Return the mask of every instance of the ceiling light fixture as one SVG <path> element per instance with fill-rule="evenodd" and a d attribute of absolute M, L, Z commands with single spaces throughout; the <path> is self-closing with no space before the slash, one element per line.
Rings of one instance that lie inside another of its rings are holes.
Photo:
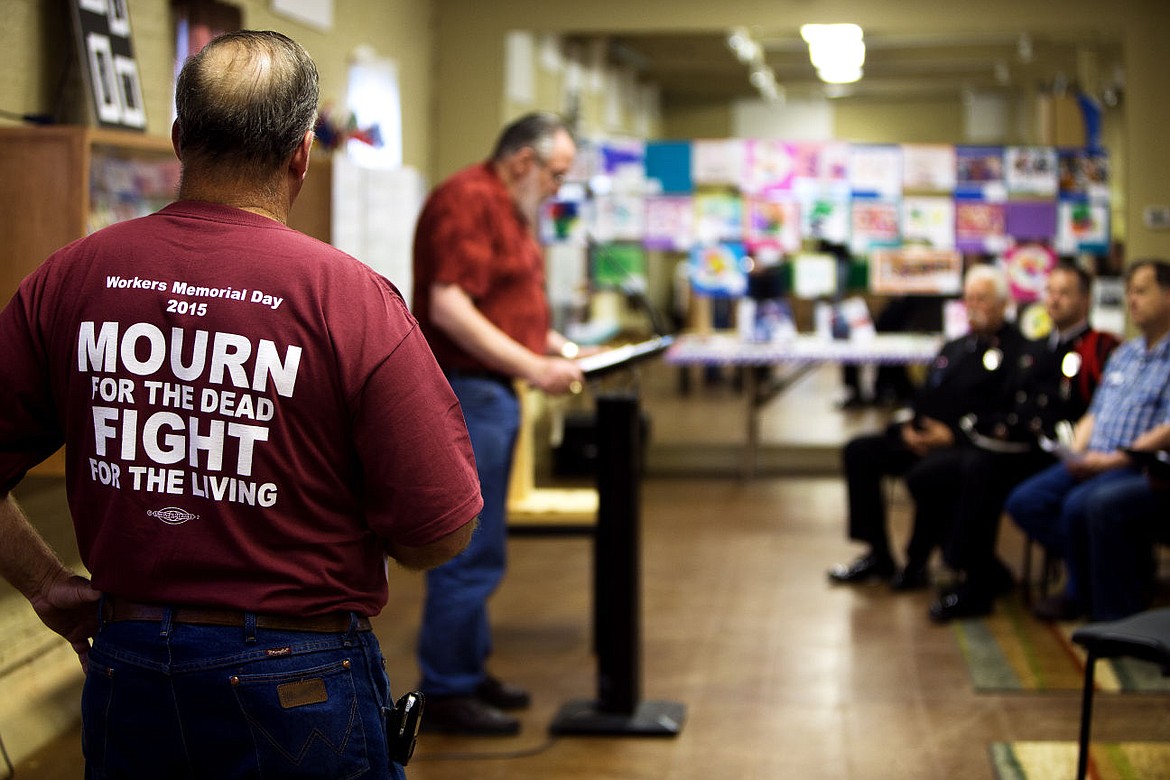
<path fill-rule="evenodd" d="M 862 66 L 865 60 L 865 48 L 862 29 L 856 24 L 806 24 L 801 27 L 801 35 L 809 47 L 810 60 L 816 69 L 818 77 L 824 82 L 832 84 L 844 84 L 856 82 L 862 77 Z"/>

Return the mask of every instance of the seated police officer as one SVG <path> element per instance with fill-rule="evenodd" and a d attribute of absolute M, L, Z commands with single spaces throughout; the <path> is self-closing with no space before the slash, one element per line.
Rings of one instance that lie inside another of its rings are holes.
<path fill-rule="evenodd" d="M 1009 591 L 1014 584 L 1011 573 L 995 554 L 1003 503 L 1009 491 L 1023 479 L 1055 462 L 1047 443 L 1062 440 L 1085 411 L 1100 380 L 1105 362 L 1119 340 L 1112 334 L 1091 329 L 1088 318 L 1091 301 L 1091 275 L 1073 264 L 1060 264 L 1051 271 L 1046 282 L 1045 309 L 1053 326 L 1047 337 L 1028 345 L 1014 374 L 1008 408 L 981 415 L 969 414 L 960 424 L 973 445 L 955 462 L 957 490 L 952 494 L 951 522 L 942 546 L 944 561 L 963 577 L 958 587 L 943 593 L 929 608 L 929 616 L 937 622 L 989 614 L 996 596 Z"/>
<path fill-rule="evenodd" d="M 958 425 L 966 414 L 984 414 L 1003 407 L 1010 378 L 1027 340 L 1005 318 L 1010 293 L 1005 274 L 991 265 L 975 265 L 966 274 L 963 293 L 970 333 L 946 343 L 933 361 L 923 387 L 918 392 L 910 409 L 882 433 L 866 435 L 850 440 L 842 455 L 848 491 L 850 538 L 868 544 L 868 550 L 851 563 L 833 567 L 827 574 L 833 582 L 849 584 L 889 578 L 895 590 L 921 589 L 927 585 L 927 565 L 930 554 L 939 541 L 954 484 L 948 478 L 954 474 L 953 462 L 962 455 L 965 439 Z M 907 548 L 905 566 L 897 571 L 890 547 L 881 478 L 887 475 L 904 475 L 915 504 L 913 533 Z"/>

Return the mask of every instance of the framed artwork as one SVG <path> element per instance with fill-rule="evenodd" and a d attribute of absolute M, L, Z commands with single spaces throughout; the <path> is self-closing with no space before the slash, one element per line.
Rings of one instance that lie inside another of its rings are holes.
<path fill-rule="evenodd" d="M 1005 253 L 1003 259 L 1004 269 L 1007 275 L 1011 292 L 1015 301 L 1022 303 L 1029 303 L 1041 300 L 1049 273 L 1056 266 L 1058 259 L 1054 251 L 1047 246 L 1036 243 L 1023 243 L 1012 248 Z"/>
<path fill-rule="evenodd" d="M 95 123 L 102 127 L 124 128 L 142 131 L 146 129 L 146 117 L 139 71 L 134 52 L 129 13 L 126 0 L 72 0 L 71 4 L 80 62 Z"/>
<path fill-rule="evenodd" d="M 695 210 L 691 196 L 673 196 L 666 195 L 648 197 L 645 202 L 645 225 L 644 246 L 651 249 L 683 251 L 689 250 L 694 240 L 694 226 Z"/>
<path fill-rule="evenodd" d="M 945 250 L 911 247 L 876 250 L 871 257 L 870 272 L 870 288 L 874 294 L 895 295 L 913 294 L 956 295 L 962 290 L 963 259 L 960 252 L 953 249 Z"/>
<path fill-rule="evenodd" d="M 747 274 L 745 265 L 746 249 L 742 242 L 725 242 L 699 245 L 691 249 L 689 270 L 692 287 L 696 294 L 717 297 L 735 297 L 745 294 L 747 286 Z"/>

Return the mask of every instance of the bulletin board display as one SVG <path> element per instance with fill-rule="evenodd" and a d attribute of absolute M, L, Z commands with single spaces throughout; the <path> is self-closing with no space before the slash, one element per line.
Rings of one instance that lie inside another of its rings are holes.
<path fill-rule="evenodd" d="M 1005 257 L 1025 246 L 1039 246 L 1056 255 L 1107 254 L 1110 246 L 1109 160 L 1106 150 L 1059 147 L 919 144 L 863 144 L 756 139 L 634 140 L 583 142 L 572 186 L 546 206 L 542 234 L 546 242 L 633 243 L 645 248 L 688 254 L 695 280 L 715 294 L 735 295 L 751 267 L 786 260 L 822 241 L 845 246 L 854 258 L 870 265 L 869 280 L 874 292 L 909 290 L 940 292 L 954 287 L 964 253 Z"/>

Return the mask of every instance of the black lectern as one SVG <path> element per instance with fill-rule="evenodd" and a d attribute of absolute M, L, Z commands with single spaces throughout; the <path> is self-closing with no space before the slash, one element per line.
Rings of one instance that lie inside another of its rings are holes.
<path fill-rule="evenodd" d="M 667 701 L 641 701 L 640 482 L 641 476 L 639 399 L 632 390 L 599 393 L 596 414 L 598 514 L 594 542 L 594 631 L 598 670 L 597 699 L 571 701 L 563 705 L 549 728 L 552 734 L 651 736 L 672 736 L 678 734 L 685 718 L 685 705 Z M 582 366 L 589 378 L 620 368 L 664 351 L 672 339 L 661 337 L 586 358 L 594 363 Z"/>

